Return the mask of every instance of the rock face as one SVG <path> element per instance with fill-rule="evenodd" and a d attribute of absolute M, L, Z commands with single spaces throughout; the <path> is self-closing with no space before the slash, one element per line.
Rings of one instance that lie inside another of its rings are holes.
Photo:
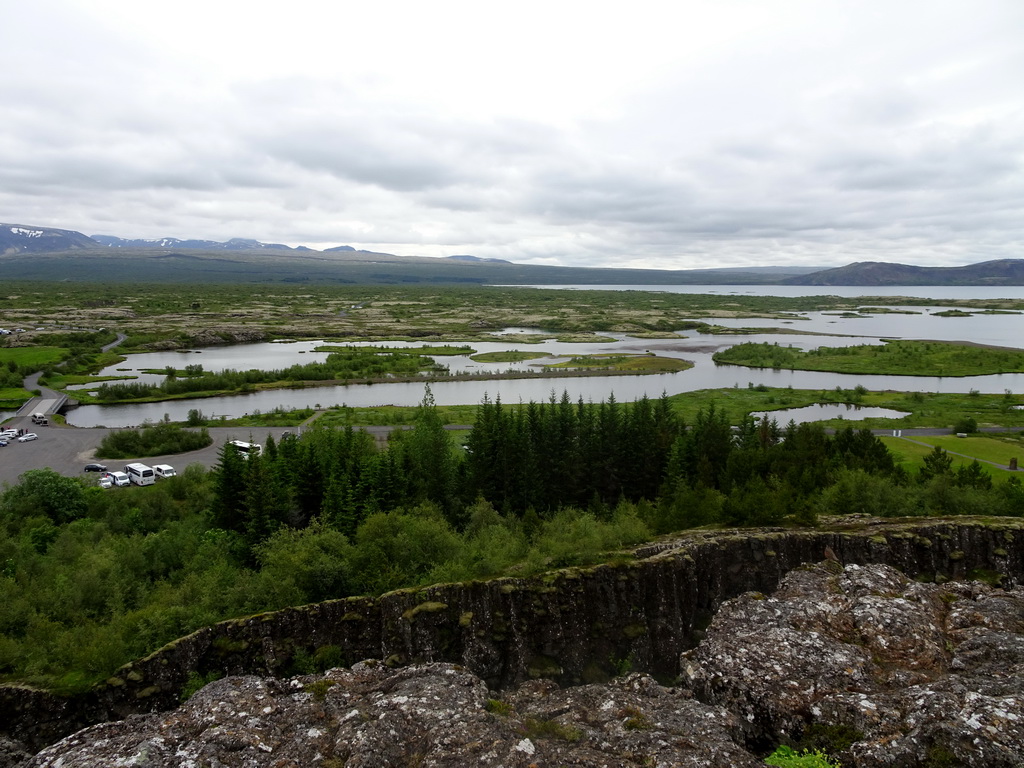
<path fill-rule="evenodd" d="M 831 530 L 797 531 L 776 529 L 697 533 L 638 549 L 634 560 L 581 569 L 569 569 L 528 579 L 512 578 L 402 590 L 377 597 L 336 600 L 223 622 L 180 639 L 149 656 L 126 665 L 104 683 L 81 695 L 65 697 L 15 686 L 0 686 L 0 734 L 15 737 L 36 751 L 85 726 L 176 707 L 191 675 L 250 675 L 288 677 L 299 671 L 298 660 L 327 657 L 342 666 L 377 657 L 392 667 L 443 661 L 461 664 L 494 690 L 509 690 L 526 681 L 546 677 L 565 687 L 608 681 L 625 666 L 668 680 L 680 674 L 680 653 L 696 646 L 721 603 L 749 591 L 772 592 L 786 573 L 804 563 L 820 561 L 828 546 L 845 563 L 882 563 L 896 567 L 913 578 L 939 582 L 968 579 L 975 573 L 1004 577 L 1007 584 L 1024 578 L 1024 523 L 1018 520 L 978 521 L 960 518 L 953 520 L 880 521 L 865 519 L 833 521 Z"/>
<path fill-rule="evenodd" d="M 809 734 L 841 734 L 851 744 L 839 753 L 845 766 L 867 767 L 945 765 L 1000 767 L 1020 766 L 1024 760 L 1024 589 L 999 590 L 978 582 L 937 584 L 916 583 L 891 567 L 826 564 L 792 571 L 771 597 L 752 592 L 724 604 L 699 647 L 683 654 L 681 683 L 702 700 L 727 708 L 744 722 L 748 743 L 768 745 Z"/>
<path fill-rule="evenodd" d="M 997 589 L 978 582 L 920 584 L 887 565 L 847 566 L 827 562 L 792 571 L 774 594 L 748 593 L 724 604 L 698 648 L 683 653 L 681 685 L 667 689 L 646 674 L 634 673 L 608 682 L 561 689 L 550 680 L 532 680 L 502 694 L 489 691 L 483 680 L 457 664 L 429 663 L 394 670 L 377 661 L 290 679 L 232 677 L 211 683 L 173 712 L 140 716 L 88 728 L 48 748 L 23 764 L 23 768 L 131 765 L 164 768 L 175 766 L 381 768 L 394 766 L 520 768 L 535 766 L 710 766 L 753 767 L 778 743 L 814 737 L 847 767 L 1020 766 L 1024 750 L 1024 588 Z"/>
<path fill-rule="evenodd" d="M 366 662 L 347 670 L 336 669 L 320 676 L 287 680 L 234 677 L 211 683 L 176 711 L 90 727 L 41 752 L 26 764 L 26 768 L 135 765 L 157 768 L 196 766 L 303 768 L 382 768 L 414 766 L 429 768 L 564 766 L 720 766 L 753 767 L 762 764 L 736 743 L 741 731 L 737 719 L 720 708 L 709 707 L 659 685 L 646 675 L 635 674 L 605 686 L 586 686 L 564 691 L 546 680 L 528 683 L 502 701 L 493 698 L 483 682 L 463 668 L 445 663 L 419 665 L 392 671 L 380 663 Z"/>

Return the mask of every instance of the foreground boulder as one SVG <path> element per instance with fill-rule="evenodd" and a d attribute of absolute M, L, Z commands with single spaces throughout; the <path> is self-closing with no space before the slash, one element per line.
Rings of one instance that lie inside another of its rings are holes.
<path fill-rule="evenodd" d="M 645 675 L 631 675 L 607 685 L 560 689 L 548 680 L 528 683 L 502 700 L 494 699 L 480 679 L 455 664 L 435 663 L 392 670 L 372 661 L 345 670 L 287 680 L 233 677 L 211 683 L 174 712 L 141 716 L 86 729 L 39 753 L 28 765 L 53 767 L 134 765 L 161 768 L 176 766 L 374 768 L 395 766 L 521 768 L 532 766 L 758 766 L 762 764 L 739 746 L 740 723 L 724 710 L 695 702 L 682 692 L 666 689 Z"/>
<path fill-rule="evenodd" d="M 702 644 L 683 654 L 681 683 L 702 700 L 729 709 L 745 724 L 747 742 L 756 745 L 811 737 L 850 766 L 1019 766 L 1024 764 L 1024 589 L 1001 590 L 979 583 L 917 584 L 889 566 L 841 566 L 834 562 L 795 570 L 786 576 L 772 597 L 752 592 L 723 604 Z"/>

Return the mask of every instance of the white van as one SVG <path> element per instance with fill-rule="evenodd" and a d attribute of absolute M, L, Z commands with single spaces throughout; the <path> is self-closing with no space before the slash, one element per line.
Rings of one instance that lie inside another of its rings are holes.
<path fill-rule="evenodd" d="M 130 479 L 126 473 L 117 471 L 107 472 L 105 476 L 110 477 L 114 486 L 121 487 L 130 485 Z"/>
<path fill-rule="evenodd" d="M 156 479 L 155 474 L 152 468 L 144 464 L 136 462 L 125 465 L 124 471 L 128 476 L 133 484 L 141 486 L 145 486 L 154 484 Z"/>
<path fill-rule="evenodd" d="M 176 472 L 173 466 L 165 464 L 155 464 L 152 468 L 157 478 L 167 478 L 176 476 Z"/>

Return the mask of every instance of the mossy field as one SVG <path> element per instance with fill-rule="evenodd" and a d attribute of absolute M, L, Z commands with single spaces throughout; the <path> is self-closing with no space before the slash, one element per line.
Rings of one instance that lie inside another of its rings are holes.
<path fill-rule="evenodd" d="M 717 319 L 766 318 L 789 322 L 801 320 L 800 313 L 813 311 L 866 312 L 874 304 L 956 306 L 966 311 L 1024 311 L 1024 300 L 932 300 L 903 297 L 873 297 L 843 298 L 832 296 L 789 297 L 689 294 L 649 291 L 553 290 L 519 287 L 457 287 L 214 285 L 121 284 L 117 286 L 9 281 L 4 287 L 0 319 L 6 324 L 45 329 L 22 334 L 30 342 L 44 345 L 47 334 L 69 328 L 114 328 L 127 334 L 125 352 L 238 341 L 318 338 L 343 340 L 407 339 L 429 342 L 495 340 L 494 331 L 510 327 L 543 330 L 548 338 L 591 340 L 603 332 L 665 334 L 688 328 L 735 333 L 735 329 L 715 328 Z"/>

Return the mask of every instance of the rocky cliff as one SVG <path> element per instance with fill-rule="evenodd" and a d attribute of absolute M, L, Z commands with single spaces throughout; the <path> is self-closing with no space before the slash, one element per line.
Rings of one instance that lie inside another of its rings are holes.
<path fill-rule="evenodd" d="M 536 578 L 447 585 L 391 593 L 380 597 L 339 600 L 226 622 L 199 631 L 121 669 L 116 676 L 84 695 L 66 698 L 15 687 L 0 688 L 0 727 L 35 750 L 86 725 L 176 707 L 191 673 L 282 677 L 296 671 L 296 660 L 321 657 L 344 666 L 376 657 L 388 668 L 442 661 L 458 663 L 492 690 L 511 690 L 525 681 L 548 678 L 563 686 L 601 683 L 628 669 L 647 672 L 664 681 L 681 673 L 680 654 L 695 647 L 722 602 L 747 592 L 770 593 L 785 575 L 800 564 L 820 561 L 827 546 L 846 564 L 888 563 L 914 579 L 941 582 L 979 577 L 1011 585 L 1024 574 L 1024 524 L 1016 520 L 880 521 L 857 519 L 836 522 L 828 531 L 769 530 L 699 533 L 637 550 L 635 558 L 588 569 L 571 569 Z"/>
<path fill-rule="evenodd" d="M 998 589 L 979 582 L 918 583 L 888 565 L 841 566 L 835 560 L 791 570 L 773 595 L 749 592 L 724 604 L 697 648 L 683 653 L 680 684 L 668 689 L 646 674 L 633 673 L 606 683 L 563 688 L 548 680 L 527 681 L 499 695 L 463 666 L 432 662 L 393 670 L 377 660 L 294 679 L 231 677 L 210 684 L 174 712 L 135 717 L 86 729 L 39 753 L 24 768 L 111 765 L 281 767 L 487 766 L 494 768 L 541 766 L 756 766 L 779 742 L 809 744 L 856 768 L 962 766 L 1019 767 L 1024 744 L 1024 588 Z"/>

